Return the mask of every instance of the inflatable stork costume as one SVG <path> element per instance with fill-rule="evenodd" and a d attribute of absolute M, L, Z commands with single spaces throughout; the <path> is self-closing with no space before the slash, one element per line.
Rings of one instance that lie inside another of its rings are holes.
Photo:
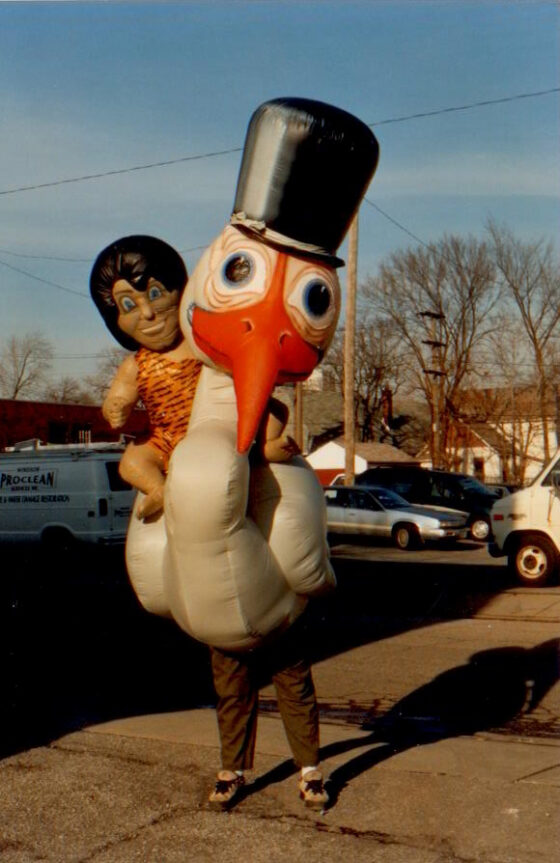
<path fill-rule="evenodd" d="M 351 114 L 320 102 L 289 98 L 270 101 L 258 107 L 249 124 L 231 221 L 200 258 L 181 300 L 180 326 L 193 352 L 203 363 L 188 431 L 171 456 L 164 496 L 164 515 L 151 522 L 132 518 L 127 541 L 127 564 L 132 583 L 145 609 L 172 617 L 192 637 L 226 651 L 246 651 L 289 626 L 302 611 L 309 597 L 335 585 L 326 542 L 326 515 L 322 491 L 313 471 L 301 456 L 284 463 L 250 466 L 248 455 L 272 391 L 277 384 L 306 379 L 321 360 L 334 334 L 340 307 L 340 288 L 335 269 L 344 263 L 335 256 L 377 165 L 378 143 L 369 128 Z"/>

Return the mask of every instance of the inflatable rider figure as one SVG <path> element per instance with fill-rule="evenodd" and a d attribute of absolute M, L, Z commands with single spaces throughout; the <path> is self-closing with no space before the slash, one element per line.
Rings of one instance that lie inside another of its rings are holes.
<path fill-rule="evenodd" d="M 90 278 L 91 294 L 109 329 L 122 346 L 137 352 L 125 359 L 116 373 L 102 407 L 103 415 L 112 428 L 121 428 L 140 398 L 148 412 L 151 430 L 147 440 L 128 444 L 118 470 L 123 478 L 146 495 L 136 509 L 137 517 L 143 518 L 153 515 L 162 509 L 164 482 L 170 455 L 176 444 L 186 433 L 198 378 L 202 364 L 191 352 L 179 326 L 179 303 L 187 281 L 187 272 L 181 256 L 168 244 L 154 237 L 137 235 L 119 239 L 104 249 L 97 257 Z"/>

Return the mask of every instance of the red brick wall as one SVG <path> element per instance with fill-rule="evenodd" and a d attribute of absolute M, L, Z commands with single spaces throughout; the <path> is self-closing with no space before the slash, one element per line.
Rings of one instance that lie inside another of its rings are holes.
<path fill-rule="evenodd" d="M 91 442 L 106 441 L 117 441 L 122 433 L 133 436 L 145 434 L 149 428 L 147 413 L 143 410 L 134 410 L 123 428 L 117 431 L 112 430 L 104 419 L 99 406 L 62 404 L 0 399 L 0 449 L 11 446 L 20 441 L 37 438 L 44 443 L 73 443 L 79 441 L 79 429 L 91 429 Z"/>

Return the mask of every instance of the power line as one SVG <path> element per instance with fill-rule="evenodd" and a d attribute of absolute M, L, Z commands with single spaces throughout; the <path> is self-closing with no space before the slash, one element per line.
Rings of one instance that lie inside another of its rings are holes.
<path fill-rule="evenodd" d="M 19 258 L 54 261 L 55 262 L 61 262 L 82 263 L 90 261 L 92 260 L 89 258 L 73 258 L 57 256 L 43 255 L 15 252 L 8 249 L 0 248 L 0 253 Z"/>
<path fill-rule="evenodd" d="M 426 242 L 421 238 L 416 235 L 373 202 L 364 196 L 364 201 L 382 215 L 386 219 L 418 243 L 431 252 L 435 252 L 440 258 L 448 263 L 452 268 L 457 269 L 456 263 L 435 246 Z"/>
<path fill-rule="evenodd" d="M 159 167 L 165 167 L 180 163 L 242 152 L 242 148 L 238 147 L 224 150 L 204 153 L 124 168 L 42 183 L 0 190 L 0 196 L 35 190 L 112 176 Z M 484 100 L 457 106 L 449 106 L 444 108 L 380 120 L 367 124 L 373 127 L 404 122 L 417 119 L 422 119 L 451 113 L 538 97 L 560 92 L 560 87 L 513 95 L 490 100 Z"/>
<path fill-rule="evenodd" d="M 472 103 L 460 106 L 449 107 L 430 112 L 424 112 L 375 122 L 368 125 L 376 126 L 459 111 L 550 94 L 556 92 L 560 92 L 560 87 L 546 90 Z M 239 152 L 241 148 L 227 150 L 187 157 L 93 175 L 89 175 L 81 177 L 10 190 L 0 191 L 0 195 L 74 182 L 128 172 L 232 153 Z M 415 241 L 430 250 L 434 247 L 427 243 L 372 201 L 365 197 L 364 201 L 386 219 Z M 0 265 L 55 288 L 88 299 L 88 295 L 35 275 L 12 265 L 0 259 Z M 9 250 L 0 249 L 3 253 L 18 257 L 77 263 L 89 262 L 90 259 L 56 257 L 52 256 L 43 256 L 13 252 Z M 185 253 L 205 249 L 206 245 L 195 246 L 178 251 Z M 439 252 L 440 257 L 446 259 L 445 255 Z M 448 260 L 449 265 L 454 263 Z"/>
<path fill-rule="evenodd" d="M 35 275 L 12 265 L 0 259 L 0 265 L 5 267 L 11 270 L 24 275 L 37 281 L 71 294 L 76 295 L 85 299 L 90 299 L 87 295 L 78 291 L 62 286 L 57 283 L 51 281 Z"/>
<path fill-rule="evenodd" d="M 83 258 L 74 258 L 58 256 L 39 255 L 35 254 L 16 252 L 6 249 L 0 248 L 0 253 L 20 258 L 38 260 L 44 260 L 56 262 L 73 263 L 87 263 L 91 264 L 94 260 L 94 256 Z M 179 253 L 184 254 L 205 249 L 206 249 L 208 244 L 182 249 L 178 249 Z"/>
<path fill-rule="evenodd" d="M 63 291 L 83 298 L 90 299 L 87 294 L 68 288 L 50 280 L 38 276 L 0 259 L 0 265 L 34 280 Z M 430 249 L 428 244 L 414 234 L 374 203 L 365 197 L 364 201 L 378 212 L 385 218 L 417 242 Z M 77 259 L 50 257 L 44 256 L 46 260 L 73 262 L 82 262 L 89 261 L 89 259 Z M 19 257 L 34 259 L 39 259 L 43 256 L 21 254 L 4 250 L 0 250 L 5 254 L 9 254 Z M 207 248 L 207 244 L 183 250 L 183 252 L 194 251 Z"/>
<path fill-rule="evenodd" d="M 199 160 L 234 153 L 241 152 L 242 148 L 232 148 L 232 149 L 176 158 L 172 160 L 168 160 L 130 167 L 76 177 L 26 186 L 23 186 L 5 190 L 0 190 L 0 196 L 50 187 L 79 182 L 143 170 L 159 167 L 168 166 L 184 162 Z"/>
<path fill-rule="evenodd" d="M 448 107 L 431 111 L 417 113 L 370 123 L 371 126 L 378 126 L 403 122 L 415 119 L 425 118 L 449 113 L 462 111 L 499 104 L 547 95 L 560 91 L 560 87 L 543 90 L 520 94 L 489 100 L 480 101 L 463 105 Z"/>
<path fill-rule="evenodd" d="M 109 348 L 106 352 L 90 354 L 51 354 L 45 359 L 52 360 L 61 360 L 96 359 L 104 359 L 108 356 Z M 28 355 L 20 354 L 14 354 L 16 359 L 23 359 Z"/>
<path fill-rule="evenodd" d="M 378 212 L 386 219 L 417 242 L 430 250 L 431 246 L 424 241 L 395 219 L 376 204 L 368 199 L 367 197 L 364 197 L 363 201 L 373 208 Z"/>

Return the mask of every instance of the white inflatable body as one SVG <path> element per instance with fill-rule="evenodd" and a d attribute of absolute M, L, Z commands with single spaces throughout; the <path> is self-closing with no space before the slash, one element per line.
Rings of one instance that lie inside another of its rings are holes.
<path fill-rule="evenodd" d="M 152 522 L 132 518 L 127 539 L 127 563 L 130 579 L 142 605 L 150 612 L 171 617 L 188 633 L 198 640 L 226 650 L 239 651 L 251 649 L 270 635 L 290 625 L 304 609 L 307 596 L 319 594 L 336 585 L 326 541 L 326 516 L 322 490 L 314 472 L 300 456 L 288 462 L 250 467 L 248 455 L 236 452 L 237 410 L 233 381 L 228 375 L 207 367 L 201 373 L 187 436 L 178 444 L 171 459 L 165 492 L 165 515 Z"/>
<path fill-rule="evenodd" d="M 192 354 L 204 362 L 187 434 L 173 452 L 165 484 L 164 515 L 152 523 L 132 518 L 127 541 L 128 572 L 142 604 L 152 612 L 169 615 L 193 637 L 226 650 L 248 650 L 287 626 L 302 612 L 308 596 L 330 589 L 336 583 L 328 557 L 325 502 L 319 481 L 303 459 L 271 464 L 250 464 L 249 449 L 261 435 L 271 394 L 277 384 L 305 380 L 321 360 L 334 334 L 340 310 L 340 287 L 335 269 L 344 262 L 335 256 L 376 167 L 379 147 L 369 127 L 341 109 L 310 100 L 285 98 L 265 102 L 254 113 L 248 127 L 231 222 L 204 252 L 182 295 L 179 324 Z"/>

